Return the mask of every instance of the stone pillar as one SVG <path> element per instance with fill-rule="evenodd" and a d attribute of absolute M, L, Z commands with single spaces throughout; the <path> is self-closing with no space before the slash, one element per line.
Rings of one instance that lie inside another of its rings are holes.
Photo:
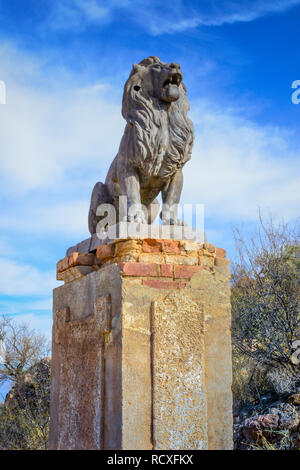
<path fill-rule="evenodd" d="M 99 245 L 96 253 L 74 253 L 57 263 L 58 277 L 66 283 L 54 290 L 53 321 L 53 352 L 51 406 L 50 449 L 232 449 L 231 359 L 229 267 L 224 251 L 206 243 L 201 245 L 194 242 L 156 239 L 118 240 L 107 245 Z"/>

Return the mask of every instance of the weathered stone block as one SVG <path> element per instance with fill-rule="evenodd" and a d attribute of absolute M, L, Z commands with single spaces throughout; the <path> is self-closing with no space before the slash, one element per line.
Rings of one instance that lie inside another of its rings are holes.
<path fill-rule="evenodd" d="M 165 258 L 166 263 L 174 264 L 182 265 L 180 264 L 189 265 L 197 265 L 198 263 L 198 257 L 197 252 L 195 255 L 193 254 L 188 255 L 188 257 L 185 253 L 184 255 L 178 254 L 170 254 L 166 253 Z"/>
<path fill-rule="evenodd" d="M 144 279 L 142 282 L 142 284 L 151 288 L 160 289 L 177 289 L 179 286 L 178 282 L 169 281 L 165 280 L 155 279 Z"/>
<path fill-rule="evenodd" d="M 226 256 L 226 251 L 224 249 L 220 248 L 217 248 L 216 246 L 216 257 L 221 258 L 225 258 Z"/>
<path fill-rule="evenodd" d="M 152 239 L 146 239 L 144 240 L 143 241 L 142 248 L 145 253 L 158 253 L 163 251 L 163 242 L 162 240 Z"/>
<path fill-rule="evenodd" d="M 165 261 L 165 255 L 162 253 L 141 253 L 138 258 L 139 262 L 144 263 L 158 263 L 158 264 L 166 262 Z"/>
<path fill-rule="evenodd" d="M 127 240 L 125 241 L 117 241 L 115 244 L 115 255 L 116 257 L 124 255 L 136 253 L 140 253 L 142 250 L 141 241 L 139 240 Z"/>
<path fill-rule="evenodd" d="M 200 266 L 191 266 L 183 265 L 179 265 L 174 267 L 174 274 L 176 278 L 189 279 L 197 272 L 202 269 L 201 268 Z"/>
<path fill-rule="evenodd" d="M 114 245 L 100 245 L 97 247 L 96 254 L 96 261 L 104 261 L 113 257 L 115 253 L 115 249 Z"/>
<path fill-rule="evenodd" d="M 196 254 L 198 249 L 199 249 L 203 246 L 201 244 L 191 241 L 181 240 L 180 243 L 180 252 Z"/>
<path fill-rule="evenodd" d="M 62 280 L 67 283 L 83 277 L 93 271 L 93 267 L 91 266 L 73 266 L 61 272 L 57 272 L 57 280 Z"/>
<path fill-rule="evenodd" d="M 173 270 L 173 265 L 169 264 L 162 264 L 160 268 L 160 275 L 163 277 L 172 277 L 173 279 L 173 274 L 174 268 Z"/>
<path fill-rule="evenodd" d="M 163 248 L 166 253 L 180 254 L 179 244 L 179 241 L 173 240 L 164 240 L 163 243 Z"/>
<path fill-rule="evenodd" d="M 137 276 L 135 277 L 142 276 L 155 276 L 153 277 L 159 276 L 159 265 L 154 263 L 150 264 L 138 263 L 128 262 L 130 263 L 120 263 L 120 268 L 121 268 L 124 275 L 131 276 Z"/>
<path fill-rule="evenodd" d="M 154 301 L 152 311 L 153 359 L 153 388 L 155 393 L 153 403 L 153 442 L 155 449 L 207 449 L 207 415 L 205 382 L 204 377 L 205 372 L 204 355 L 204 330 L 203 309 L 187 295 L 183 292 L 176 291 L 167 295 L 162 299 Z"/>
<path fill-rule="evenodd" d="M 68 267 L 79 266 L 91 266 L 96 263 L 95 262 L 95 258 L 94 254 L 90 253 L 82 253 L 74 252 L 69 256 L 68 263 Z"/>
<path fill-rule="evenodd" d="M 58 274 L 70 276 L 74 269 L 81 276 L 54 290 L 53 315 L 53 362 L 52 371 L 50 449 L 232 449 L 231 349 L 230 334 L 230 273 L 226 258 L 216 258 L 212 248 L 207 246 L 204 252 L 210 260 L 216 259 L 214 266 L 200 266 L 194 262 L 195 246 L 179 243 L 174 245 L 182 251 L 168 255 L 192 259 L 192 265 L 158 263 L 120 262 L 114 251 L 97 249 L 104 258 L 103 264 L 94 271 L 95 266 L 73 266 Z M 151 241 L 143 253 L 150 260 L 162 255 L 161 251 L 146 251 L 154 248 L 165 249 L 158 239 L 157 244 Z M 138 243 L 123 244 L 121 250 L 127 249 L 129 254 L 144 246 L 140 240 L 130 240 Z M 105 260 L 110 255 L 109 265 Z M 83 276 L 82 270 L 89 270 Z"/>

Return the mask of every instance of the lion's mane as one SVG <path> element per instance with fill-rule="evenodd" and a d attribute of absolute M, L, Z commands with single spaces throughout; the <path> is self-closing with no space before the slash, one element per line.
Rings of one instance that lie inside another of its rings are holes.
<path fill-rule="evenodd" d="M 180 168 L 190 159 L 193 142 L 193 124 L 187 116 L 189 105 L 186 95 L 186 86 L 181 82 L 179 86 L 179 99 L 167 105 L 163 104 L 159 99 L 152 96 L 142 86 L 141 74 L 146 72 L 140 67 L 146 67 L 155 62 L 163 63 L 156 57 L 151 57 L 142 61 L 138 66 L 134 66 L 124 88 L 122 114 L 127 123 L 124 135 L 121 143 L 120 150 L 129 160 L 133 165 L 149 176 L 159 175 L 168 177 Z"/>

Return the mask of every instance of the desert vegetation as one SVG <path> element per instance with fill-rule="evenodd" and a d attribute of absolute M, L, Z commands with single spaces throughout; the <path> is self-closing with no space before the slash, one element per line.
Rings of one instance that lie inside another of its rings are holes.
<path fill-rule="evenodd" d="M 10 389 L 5 398 L 4 403 L 0 404 L 0 450 L 27 450 L 31 449 L 42 450 L 47 448 L 49 427 L 50 379 L 50 344 L 44 336 L 29 328 L 26 324 L 20 325 L 10 318 L 4 317 L 0 321 L 0 338 L 5 344 L 6 350 L 4 359 L 0 365 L 0 384 L 9 385 Z"/>
<path fill-rule="evenodd" d="M 297 358 L 297 342 L 300 338 L 300 261 L 299 222 L 292 226 L 283 223 L 275 224 L 270 215 L 266 220 L 260 216 L 256 234 L 251 238 L 246 240 L 240 230 L 235 229 L 235 236 L 237 259 L 232 264 L 232 330 L 233 352 L 233 389 L 236 441 L 236 446 L 243 448 L 299 448 L 300 394 L 300 369 Z"/>

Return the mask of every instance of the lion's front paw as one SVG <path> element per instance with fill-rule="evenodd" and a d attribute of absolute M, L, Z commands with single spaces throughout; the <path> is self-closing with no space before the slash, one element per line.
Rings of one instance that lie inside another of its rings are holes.
<path fill-rule="evenodd" d="M 128 215 L 127 220 L 129 222 L 134 223 L 147 224 L 147 221 L 145 215 L 143 211 L 138 211 L 138 212 L 132 215 Z"/>
<path fill-rule="evenodd" d="M 171 218 L 167 219 L 162 219 L 162 224 L 165 225 L 170 225 L 183 226 L 187 226 L 187 224 L 183 221 L 180 219 Z"/>

